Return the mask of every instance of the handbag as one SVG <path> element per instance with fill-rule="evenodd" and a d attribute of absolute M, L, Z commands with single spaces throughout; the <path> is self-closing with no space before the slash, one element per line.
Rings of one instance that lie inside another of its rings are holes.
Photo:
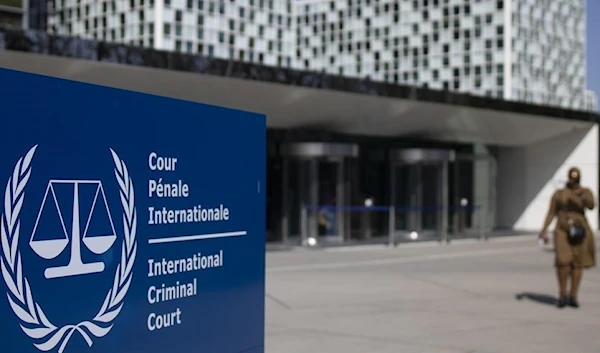
<path fill-rule="evenodd" d="M 582 243 L 586 236 L 586 228 L 578 225 L 574 225 L 570 224 L 569 227 L 568 233 L 569 237 L 568 238 L 571 245 L 578 245 Z"/>
<path fill-rule="evenodd" d="M 571 245 L 578 245 L 582 243 L 586 237 L 587 231 L 586 227 L 584 225 L 578 224 L 570 217 L 568 217 L 568 240 Z"/>

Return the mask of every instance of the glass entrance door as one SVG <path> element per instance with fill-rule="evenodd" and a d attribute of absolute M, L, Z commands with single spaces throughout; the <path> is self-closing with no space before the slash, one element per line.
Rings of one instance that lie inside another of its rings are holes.
<path fill-rule="evenodd" d="M 341 160 L 335 161 L 322 160 L 318 162 L 318 195 L 317 202 L 312 205 L 317 207 L 311 207 L 316 214 L 317 222 L 317 233 L 319 237 L 335 237 L 340 235 L 338 227 L 339 226 L 338 217 L 342 216 L 344 203 L 343 200 L 343 190 L 339 190 L 337 186 L 338 182 L 338 173 L 340 173 L 343 163 Z M 339 196 L 338 191 L 341 191 Z"/>
<path fill-rule="evenodd" d="M 391 189 L 393 193 L 392 203 L 395 215 L 395 237 L 397 241 L 411 240 L 439 239 L 443 233 L 448 203 L 447 196 L 447 168 L 445 162 L 421 162 L 408 164 L 402 163 L 392 164 L 391 179 L 392 184 Z"/>
<path fill-rule="evenodd" d="M 317 158 L 305 159 L 287 158 L 284 164 L 284 202 L 284 213 L 290 214 L 287 218 L 287 229 L 282 229 L 293 243 L 306 243 L 310 237 L 318 241 L 339 242 L 344 240 L 347 223 L 344 207 L 348 193 L 349 185 L 345 169 L 345 158 Z"/>

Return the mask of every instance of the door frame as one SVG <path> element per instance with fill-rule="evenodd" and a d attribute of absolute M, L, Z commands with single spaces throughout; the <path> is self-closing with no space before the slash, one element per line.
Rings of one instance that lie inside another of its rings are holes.
<path fill-rule="evenodd" d="M 437 232 L 439 235 L 439 241 L 448 241 L 448 196 L 449 192 L 448 183 L 448 164 L 455 159 L 455 154 L 453 150 L 427 149 L 410 148 L 408 149 L 402 149 L 390 150 L 389 156 L 390 172 L 390 203 L 393 210 L 396 206 L 396 193 L 397 189 L 396 176 L 396 172 L 397 168 L 405 165 L 411 166 L 415 166 L 420 174 L 422 165 L 434 165 L 438 166 L 439 174 L 436 188 L 437 200 L 436 210 L 437 216 Z M 411 216 L 417 229 L 411 230 L 418 232 L 422 230 L 422 220 L 417 210 Z M 422 199 L 422 185 L 417 183 L 418 186 L 416 203 L 419 203 Z M 393 229 L 392 233 L 396 238 L 397 229 Z M 421 178 L 418 174 L 415 178 Z M 395 211 L 392 211 L 395 217 Z"/>
<path fill-rule="evenodd" d="M 308 164 L 308 179 L 306 183 L 301 180 L 298 191 L 303 195 L 300 207 L 300 214 L 295 216 L 300 217 L 300 238 L 302 245 L 309 245 L 309 238 L 319 239 L 318 228 L 318 209 L 314 207 L 319 205 L 319 162 L 328 161 L 336 164 L 336 193 L 335 218 L 337 235 L 330 237 L 336 241 L 344 241 L 347 230 L 347 216 L 343 208 L 345 201 L 349 194 L 346 185 L 346 174 L 350 172 L 346 162 L 350 159 L 357 159 L 359 155 L 359 147 L 355 144 L 325 143 L 318 142 L 301 142 L 297 143 L 288 143 L 281 145 L 280 152 L 283 158 L 282 189 L 281 241 L 287 244 L 290 240 L 290 226 L 289 222 L 290 212 L 289 187 L 289 162 L 295 159 L 301 163 L 300 180 L 305 177 L 303 164 Z M 302 189 L 309 187 L 308 193 Z M 308 194 L 308 203 L 304 196 Z"/>

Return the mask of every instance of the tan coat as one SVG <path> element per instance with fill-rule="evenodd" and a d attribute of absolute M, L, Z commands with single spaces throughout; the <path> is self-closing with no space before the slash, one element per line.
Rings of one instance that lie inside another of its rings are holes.
<path fill-rule="evenodd" d="M 545 233 L 553 219 L 557 216 L 557 221 L 554 232 L 555 266 L 568 266 L 588 268 L 596 265 L 596 255 L 594 235 L 585 216 L 585 209 L 593 209 L 595 206 L 594 196 L 590 189 L 580 187 L 577 191 L 581 194 L 577 195 L 576 190 L 567 187 L 556 191 L 551 198 L 550 205 L 543 227 L 542 232 Z M 576 225 L 582 226 L 586 228 L 586 238 L 581 244 L 575 245 L 571 245 L 568 240 L 568 231 L 570 223 Z"/>

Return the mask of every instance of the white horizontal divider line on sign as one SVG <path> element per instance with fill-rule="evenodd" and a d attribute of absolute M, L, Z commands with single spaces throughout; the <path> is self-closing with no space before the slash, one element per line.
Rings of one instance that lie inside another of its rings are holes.
<path fill-rule="evenodd" d="M 149 239 L 148 242 L 150 244 L 158 244 L 165 243 L 180 242 L 200 240 L 222 238 L 235 237 L 239 237 L 247 235 L 247 231 L 235 231 L 231 232 L 212 233 L 193 235 L 180 236 L 170 237 L 157 238 Z"/>

